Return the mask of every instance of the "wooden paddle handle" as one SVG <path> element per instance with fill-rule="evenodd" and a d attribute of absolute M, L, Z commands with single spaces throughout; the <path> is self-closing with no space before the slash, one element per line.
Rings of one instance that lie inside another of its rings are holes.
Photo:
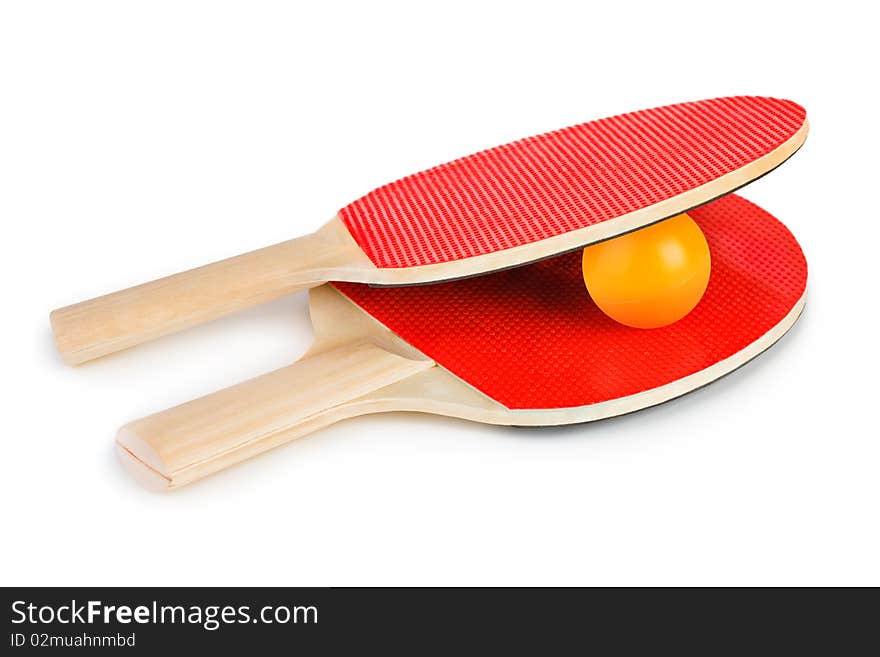
<path fill-rule="evenodd" d="M 344 418 L 371 410 L 348 408 L 344 404 L 433 366 L 433 361 L 411 359 L 390 352 L 367 341 L 347 343 L 327 351 L 308 356 L 290 366 L 130 423 L 120 429 L 116 440 L 123 460 L 140 479 L 165 489 L 172 488 L 188 483 Z"/>
<path fill-rule="evenodd" d="M 339 254 L 316 233 L 278 244 L 56 310 L 51 313 L 50 318 L 58 350 L 66 363 L 77 364 L 108 354 L 214 319 L 232 312 L 323 283 L 320 268 Z"/>

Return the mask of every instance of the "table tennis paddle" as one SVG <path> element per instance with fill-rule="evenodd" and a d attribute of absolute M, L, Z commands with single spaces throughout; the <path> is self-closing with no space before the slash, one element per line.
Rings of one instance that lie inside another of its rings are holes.
<path fill-rule="evenodd" d="M 808 269 L 802 251 L 788 229 L 769 214 L 741 197 L 728 195 L 689 212 L 705 234 L 712 254 L 712 271 L 707 290 L 697 307 L 680 321 L 662 328 L 645 330 L 626 327 L 605 316 L 590 299 L 582 279 L 579 253 L 569 253 L 536 263 L 475 278 L 426 286 L 380 288 L 351 283 L 329 284 L 310 290 L 310 309 L 316 337 L 313 347 L 296 364 L 126 425 L 116 438 L 121 456 L 137 475 L 162 488 L 175 488 L 342 419 L 383 411 L 420 411 L 503 425 L 554 425 L 584 422 L 631 412 L 675 398 L 731 372 L 772 345 L 793 325 L 803 309 Z"/>
<path fill-rule="evenodd" d="M 729 97 L 666 106 L 589 122 L 500 146 L 418 173 L 377 189 L 345 207 L 316 233 L 54 311 L 51 316 L 57 347 L 66 363 L 81 363 L 273 298 L 330 281 L 348 281 L 384 285 L 406 285 L 456 279 L 537 261 L 667 218 L 727 193 L 768 172 L 793 154 L 805 139 L 808 128 L 804 109 L 791 101 L 762 97 Z"/>

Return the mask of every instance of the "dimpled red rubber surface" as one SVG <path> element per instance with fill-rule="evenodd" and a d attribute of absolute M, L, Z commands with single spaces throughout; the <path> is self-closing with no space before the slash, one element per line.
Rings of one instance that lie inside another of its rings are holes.
<path fill-rule="evenodd" d="M 706 368 L 740 351 L 778 324 L 804 294 L 808 269 L 801 249 L 787 228 L 765 211 L 736 195 L 729 195 L 689 212 L 706 236 L 712 256 L 712 271 L 706 293 L 693 311 L 677 323 L 659 329 L 643 330 L 623 326 L 606 317 L 591 300 L 582 281 L 580 252 L 570 253 L 526 266 L 469 279 L 426 286 L 383 288 L 347 283 L 333 283 L 342 292 L 388 328 L 463 380 L 510 409 L 542 409 L 575 407 L 620 398 L 664 385 Z"/>
<path fill-rule="evenodd" d="M 520 246 L 593 225 L 657 203 L 690 190 L 751 163 L 787 141 L 805 122 L 805 109 L 791 101 L 760 97 L 729 97 L 667 106 L 589 122 L 493 148 L 410 176 L 377 189 L 339 211 L 339 215 L 362 250 L 378 268 L 397 268 L 448 262 Z"/>

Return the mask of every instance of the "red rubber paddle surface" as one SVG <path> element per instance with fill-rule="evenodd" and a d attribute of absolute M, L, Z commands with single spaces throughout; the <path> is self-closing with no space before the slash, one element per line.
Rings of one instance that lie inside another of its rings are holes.
<path fill-rule="evenodd" d="M 712 271 L 706 293 L 695 309 L 683 319 L 667 327 L 645 330 L 626 327 L 605 316 L 593 303 L 582 280 L 580 251 L 513 269 L 468 279 L 426 286 L 379 288 L 349 283 L 334 283 L 335 287 L 389 329 L 461 379 L 510 409 L 543 409 L 577 407 L 628 396 L 673 382 L 722 361 L 754 342 L 780 322 L 804 294 L 808 268 L 801 249 L 788 229 L 771 215 L 741 197 L 729 195 L 689 212 L 706 236 L 712 254 Z"/>
<path fill-rule="evenodd" d="M 667 106 L 589 122 L 493 148 L 413 175 L 377 189 L 340 210 L 338 214 L 362 250 L 378 268 L 397 268 L 449 262 L 528 244 L 593 225 L 645 208 L 714 180 L 764 156 L 791 138 L 806 120 L 805 109 L 791 101 L 762 97 L 729 97 Z"/>

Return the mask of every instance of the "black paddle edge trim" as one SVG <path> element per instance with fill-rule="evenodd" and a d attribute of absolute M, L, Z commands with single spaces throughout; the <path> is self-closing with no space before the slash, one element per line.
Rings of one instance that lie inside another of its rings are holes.
<path fill-rule="evenodd" d="M 704 383 L 665 400 L 643 406 L 639 408 L 609 416 L 586 421 L 552 425 L 505 425 L 518 430 L 527 430 L 548 431 L 568 427 L 575 427 L 631 415 L 649 409 L 659 407 L 682 398 L 717 382 L 736 372 L 756 360 L 780 342 L 792 329 L 798 322 L 803 315 L 806 308 L 806 298 L 800 311 L 791 323 L 780 336 L 765 348 L 750 358 L 727 372 Z M 559 409 L 547 409 L 551 410 L 561 410 Z"/>

